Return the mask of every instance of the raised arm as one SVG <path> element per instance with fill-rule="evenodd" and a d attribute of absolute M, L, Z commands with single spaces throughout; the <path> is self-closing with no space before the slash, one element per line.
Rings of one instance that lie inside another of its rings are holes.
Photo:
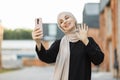
<path fill-rule="evenodd" d="M 41 39 L 43 38 L 43 34 L 42 23 L 42 18 L 36 18 L 35 21 L 35 26 L 32 32 L 32 38 L 36 43 L 38 50 L 40 50 L 41 46 Z"/>
<path fill-rule="evenodd" d="M 89 58 L 95 65 L 99 65 L 102 61 L 103 63 L 104 58 L 104 54 L 101 50 L 97 43 L 96 43 L 92 37 L 88 37 L 89 41 L 89 42 L 86 47 L 86 51 Z"/>
<path fill-rule="evenodd" d="M 53 63 L 57 60 L 56 59 L 59 49 L 60 40 L 56 40 L 47 51 L 41 43 L 41 49 L 39 51 L 36 45 L 36 52 L 40 60 L 44 61 L 43 62 L 49 63 Z"/>
<path fill-rule="evenodd" d="M 46 51 L 43 45 L 42 46 L 41 40 L 43 37 L 42 23 L 42 18 L 39 18 L 35 19 L 35 27 L 32 32 L 32 37 L 33 39 L 36 43 L 36 52 L 40 60 L 41 60 L 47 63 L 52 63 L 56 61 L 56 57 L 59 49 L 59 41 L 55 41 L 51 47 L 47 50 Z"/>

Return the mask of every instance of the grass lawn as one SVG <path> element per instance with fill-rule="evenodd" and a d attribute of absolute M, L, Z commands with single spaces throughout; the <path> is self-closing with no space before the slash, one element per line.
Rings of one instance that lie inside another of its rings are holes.
<path fill-rule="evenodd" d="M 0 69 L 0 74 L 3 73 L 13 71 L 18 70 L 20 69 Z"/>

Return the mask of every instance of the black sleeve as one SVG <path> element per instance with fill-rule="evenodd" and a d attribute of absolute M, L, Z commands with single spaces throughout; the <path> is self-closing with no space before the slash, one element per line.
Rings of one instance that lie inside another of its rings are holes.
<path fill-rule="evenodd" d="M 87 38 L 89 39 L 89 42 L 87 46 L 86 47 L 87 54 L 90 60 L 96 65 L 99 65 L 102 61 L 103 63 L 104 58 L 104 54 L 101 50 L 97 43 L 94 41 L 92 37 Z"/>
<path fill-rule="evenodd" d="M 41 44 L 41 50 L 39 52 L 36 45 L 36 52 L 38 56 L 38 58 L 44 62 L 49 63 L 54 63 L 56 60 L 57 55 L 59 50 L 60 40 L 56 40 L 51 46 L 48 50 L 45 50 L 44 46 Z"/>

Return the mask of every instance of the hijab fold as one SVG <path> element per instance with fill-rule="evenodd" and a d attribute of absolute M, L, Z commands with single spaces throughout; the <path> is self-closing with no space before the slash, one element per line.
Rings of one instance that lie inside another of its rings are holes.
<path fill-rule="evenodd" d="M 74 33 L 70 34 L 65 35 L 61 40 L 60 45 L 60 46 L 56 61 L 55 67 L 54 80 L 68 80 L 69 73 L 69 69 L 70 55 L 70 46 L 69 42 L 76 42 L 80 39 L 78 39 L 76 34 Z"/>

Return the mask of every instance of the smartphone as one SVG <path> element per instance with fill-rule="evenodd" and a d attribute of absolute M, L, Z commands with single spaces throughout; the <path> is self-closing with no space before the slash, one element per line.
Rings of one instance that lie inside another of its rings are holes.
<path fill-rule="evenodd" d="M 40 27 L 40 28 L 43 32 L 42 20 L 42 18 L 36 18 L 35 21 L 35 25 L 36 27 Z"/>

